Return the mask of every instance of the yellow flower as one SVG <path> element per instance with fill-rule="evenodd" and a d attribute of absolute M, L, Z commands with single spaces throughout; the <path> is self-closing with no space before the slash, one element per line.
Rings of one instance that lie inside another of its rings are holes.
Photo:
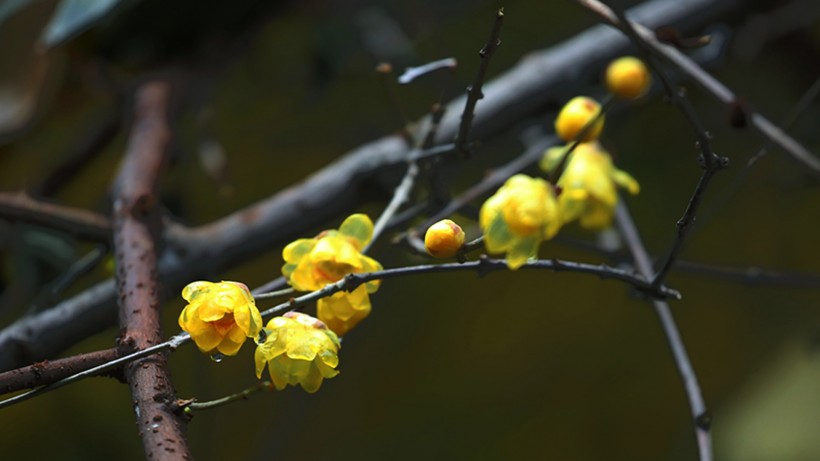
<path fill-rule="evenodd" d="M 651 76 L 645 65 L 640 59 L 630 56 L 625 56 L 612 61 L 606 69 L 606 86 L 611 93 L 622 99 L 635 99 L 646 93 L 651 84 Z"/>
<path fill-rule="evenodd" d="M 426 232 L 424 241 L 426 251 L 432 256 L 438 258 L 450 258 L 457 254 L 465 242 L 465 234 L 462 228 L 451 220 L 445 219 L 437 222 L 429 227 Z"/>
<path fill-rule="evenodd" d="M 288 385 L 300 384 L 305 391 L 313 393 L 319 389 L 323 380 L 336 376 L 339 372 L 335 369 L 338 365 L 338 351 L 341 347 L 338 337 L 319 320 L 306 314 L 295 312 L 288 312 L 282 316 L 271 319 L 266 326 L 267 339 L 257 347 L 255 354 L 256 375 L 260 380 L 266 364 L 268 365 L 268 371 L 276 388 L 281 391 Z"/>
<path fill-rule="evenodd" d="M 598 138 L 604 126 L 604 116 L 602 115 L 596 119 L 601 110 L 601 106 L 598 102 L 591 98 L 583 96 L 577 96 L 566 103 L 559 113 L 555 121 L 555 126 L 556 134 L 566 142 L 573 141 L 590 121 L 596 120 L 581 139 L 582 142 L 592 141 Z"/>
<path fill-rule="evenodd" d="M 363 214 L 354 214 L 347 218 L 337 230 L 328 230 L 311 239 L 299 239 L 286 246 L 283 251 L 284 265 L 281 271 L 291 286 L 300 291 L 315 291 L 327 285 L 338 281 L 348 274 L 372 272 L 382 270 L 382 265 L 373 259 L 362 254 L 361 250 L 370 242 L 373 232 L 373 224 L 369 217 Z M 371 312 L 369 294 L 376 292 L 380 282 L 376 280 L 361 285 L 351 292 L 341 292 L 319 300 L 317 304 L 317 316 L 332 330 L 340 336 L 345 334 Z"/>
<path fill-rule="evenodd" d="M 616 185 L 623 187 L 633 195 L 639 192 L 640 186 L 632 176 L 613 165 L 610 155 L 596 143 L 584 143 L 578 145 L 572 153 L 557 184 L 562 189 L 557 201 L 560 215 L 564 223 L 578 219 L 581 226 L 588 229 L 599 230 L 610 226 L 618 199 Z M 558 163 L 566 150 L 565 146 L 548 150 L 541 162 L 541 167 L 549 173 Z"/>
<path fill-rule="evenodd" d="M 241 283 L 225 281 L 218 283 L 198 281 L 189 284 L 182 290 L 182 297 L 190 303 L 182 310 L 178 322 L 181 329 L 189 333 L 200 350 L 204 353 L 213 353 L 218 352 L 225 355 L 235 355 L 248 337 L 257 337 L 262 327 L 262 319 L 247 286 Z"/>
<path fill-rule="evenodd" d="M 561 223 L 553 189 L 545 180 L 520 174 L 509 178 L 502 187 L 482 205 L 480 212 L 480 225 L 484 234 L 486 247 L 489 253 L 506 253 L 508 267 L 513 270 L 519 268 L 530 258 L 536 256 L 540 242 L 551 238 L 559 231 Z"/>

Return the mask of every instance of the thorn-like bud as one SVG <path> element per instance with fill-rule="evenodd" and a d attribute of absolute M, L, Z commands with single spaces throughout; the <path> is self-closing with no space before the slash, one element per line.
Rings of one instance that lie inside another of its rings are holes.
<path fill-rule="evenodd" d="M 444 219 L 430 226 L 426 232 L 424 241 L 426 251 L 432 256 L 436 258 L 449 258 L 455 256 L 463 246 L 465 241 L 465 234 L 461 227 L 450 219 Z"/>
<path fill-rule="evenodd" d="M 625 56 L 612 61 L 606 69 L 606 85 L 609 91 L 618 98 L 625 99 L 636 99 L 645 94 L 648 90 L 651 84 L 651 75 L 644 63 L 640 59 L 630 56 Z"/>
<path fill-rule="evenodd" d="M 561 110 L 555 122 L 555 129 L 558 136 L 566 142 L 571 142 L 581 133 L 585 126 L 598 116 L 601 110 L 601 106 L 598 102 L 591 98 L 583 96 L 577 96 L 569 101 Z M 583 142 L 589 142 L 597 139 L 603 128 L 605 117 L 601 116 L 587 129 L 585 134 L 579 139 Z"/>

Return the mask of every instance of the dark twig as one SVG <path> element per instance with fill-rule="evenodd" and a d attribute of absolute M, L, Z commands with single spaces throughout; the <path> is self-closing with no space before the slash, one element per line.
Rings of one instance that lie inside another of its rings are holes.
<path fill-rule="evenodd" d="M 679 331 L 667 303 L 661 299 L 656 299 L 652 302 L 666 337 L 677 367 L 683 381 L 685 390 L 689 403 L 695 429 L 700 461 L 711 461 L 713 457 L 712 452 L 711 435 L 709 431 L 710 416 L 704 402 L 698 381 Z M 616 209 L 616 220 L 635 262 L 637 269 L 647 280 L 654 277 L 651 260 L 641 240 L 640 236 L 624 203 L 620 200 Z"/>
<path fill-rule="evenodd" d="M 475 108 L 478 101 L 484 97 L 482 88 L 492 55 L 501 43 L 500 36 L 500 32 L 504 17 L 504 13 L 503 8 L 497 10 L 495 20 L 492 27 L 489 38 L 483 48 L 478 52 L 481 59 L 478 71 L 473 82 L 467 89 L 467 96 L 461 118 L 461 122 L 455 139 L 455 143 L 459 152 L 466 157 L 470 156 L 469 136 L 472 128 Z"/>
<path fill-rule="evenodd" d="M 452 272 L 475 271 L 482 276 L 494 271 L 509 270 L 505 259 L 492 259 L 484 257 L 477 261 L 466 262 L 409 266 L 367 273 L 357 273 L 349 274 L 339 281 L 328 285 L 321 289 L 284 302 L 263 311 L 261 315 L 265 317 L 298 307 L 341 291 L 351 291 L 363 283 L 374 280 L 382 280 L 413 275 Z M 644 277 L 619 269 L 603 265 L 596 265 L 553 259 L 549 260 L 530 260 L 521 269 L 549 270 L 555 272 L 570 272 L 594 275 L 602 279 L 613 279 L 629 284 L 638 290 L 656 299 L 680 299 L 680 292 L 666 287 L 655 288 Z"/>
<path fill-rule="evenodd" d="M 105 216 L 86 210 L 59 205 L 37 200 L 22 192 L 16 193 L 0 192 L 0 219 L 24 222 L 66 232 L 78 238 L 102 242 L 108 242 L 110 238 L 111 228 L 110 220 Z"/>
<path fill-rule="evenodd" d="M 217 399 L 203 402 L 193 401 L 179 401 L 178 405 L 187 415 L 194 411 L 199 411 L 211 409 L 223 406 L 230 403 L 241 400 L 247 400 L 253 394 L 260 391 L 270 391 L 274 389 L 273 384 L 269 381 L 262 381 L 256 385 L 233 394 Z"/>
<path fill-rule="evenodd" d="M 159 308 L 161 304 L 157 274 L 157 236 L 160 219 L 157 204 L 157 186 L 159 175 L 165 160 L 165 152 L 170 136 L 167 115 L 171 86 L 163 82 L 147 82 L 136 91 L 135 118 L 124 159 L 116 184 L 114 207 L 114 244 L 120 305 L 121 343 L 140 350 L 162 342 Z M 173 412 L 176 397 L 164 354 L 126 364 L 123 372 L 133 397 L 138 429 L 147 460 L 176 460 L 189 458 L 190 454 L 185 433 L 185 420 Z"/>

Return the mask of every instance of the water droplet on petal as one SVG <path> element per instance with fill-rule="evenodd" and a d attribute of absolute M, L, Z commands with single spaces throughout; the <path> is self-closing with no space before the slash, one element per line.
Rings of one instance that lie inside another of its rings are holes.
<path fill-rule="evenodd" d="M 221 353 L 215 353 L 210 356 L 211 360 L 217 363 L 219 363 L 223 360 L 225 356 Z"/>

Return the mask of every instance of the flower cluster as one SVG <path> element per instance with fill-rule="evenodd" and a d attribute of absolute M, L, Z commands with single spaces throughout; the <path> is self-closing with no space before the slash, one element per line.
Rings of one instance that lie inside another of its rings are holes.
<path fill-rule="evenodd" d="M 281 271 L 291 286 L 300 291 L 313 291 L 340 280 L 347 274 L 372 272 L 382 270 L 381 264 L 360 252 L 370 242 L 373 232 L 373 224 L 369 217 L 363 214 L 354 214 L 347 218 L 337 230 L 326 230 L 314 238 L 297 240 L 284 247 L 283 256 L 285 263 Z M 319 300 L 317 306 L 318 318 L 337 334 L 341 336 L 345 334 L 370 313 L 371 307 L 369 295 L 378 290 L 379 281 L 370 281 L 349 292 L 340 292 Z"/>
<path fill-rule="evenodd" d="M 597 142 L 579 144 L 570 155 L 563 173 L 556 184 L 562 189 L 558 201 L 558 209 L 563 224 L 577 220 L 583 228 L 594 230 L 610 227 L 618 200 L 616 186 L 621 186 L 633 195 L 638 193 L 641 187 L 631 175 L 614 167 L 610 156 Z M 547 150 L 539 166 L 547 172 L 551 172 L 566 153 L 565 146 Z"/>
<path fill-rule="evenodd" d="M 261 378 L 266 365 L 270 376 L 276 388 L 281 391 L 288 385 L 300 385 L 306 392 L 313 393 L 319 389 L 323 380 L 336 376 L 339 372 L 336 368 L 339 362 L 338 351 L 341 346 L 337 335 L 319 320 L 306 314 L 295 312 L 289 312 L 280 317 L 276 317 L 270 320 L 265 328 L 266 340 L 257 347 L 254 357 L 257 378 Z"/>
<path fill-rule="evenodd" d="M 480 212 L 480 225 L 485 237 L 485 245 L 489 253 L 506 253 L 507 264 L 512 269 L 516 269 L 523 265 L 529 258 L 535 257 L 541 242 L 551 238 L 557 233 L 561 225 L 554 190 L 551 185 L 541 178 L 534 178 L 521 174 L 512 177 L 492 196 L 482 206 Z"/>
<path fill-rule="evenodd" d="M 200 281 L 188 284 L 182 291 L 182 296 L 189 304 L 183 309 L 178 320 L 180 328 L 189 333 L 199 349 L 205 353 L 219 353 L 230 356 L 237 353 L 247 338 L 256 337 L 262 328 L 262 319 L 247 286 L 241 283 L 224 281 L 219 283 Z"/>

